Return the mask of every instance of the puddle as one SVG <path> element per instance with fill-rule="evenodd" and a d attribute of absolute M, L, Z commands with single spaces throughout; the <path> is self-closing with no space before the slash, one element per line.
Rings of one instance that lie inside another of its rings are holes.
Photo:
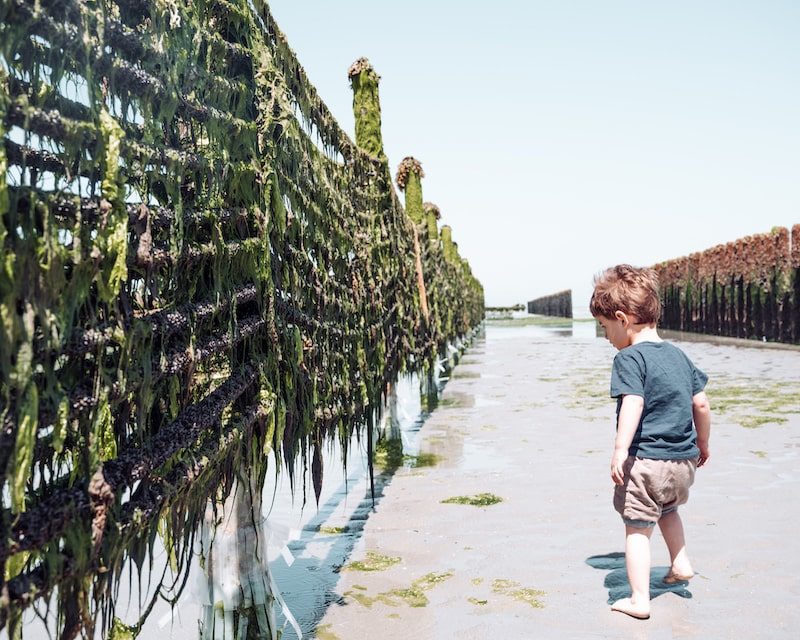
<path fill-rule="evenodd" d="M 454 379 L 479 379 L 483 376 L 479 372 L 466 369 L 462 369 L 459 365 L 453 372 L 451 376 Z"/>
<path fill-rule="evenodd" d="M 475 397 L 474 395 L 461 392 L 446 392 L 445 394 L 439 402 L 439 408 L 447 409 L 448 408 L 471 408 L 475 406 Z"/>
<path fill-rule="evenodd" d="M 473 406 L 477 408 L 482 408 L 496 406 L 500 406 L 504 403 L 496 400 L 491 400 L 489 397 L 478 394 L 474 395 L 474 402 Z M 504 396 L 496 396 L 499 397 L 506 397 Z"/>
<path fill-rule="evenodd" d="M 484 471 L 495 471 L 499 473 L 510 464 L 508 458 L 499 453 L 496 445 L 491 442 L 472 439 L 465 439 L 460 457 L 455 461 L 455 467 L 460 470 L 465 472 Z"/>

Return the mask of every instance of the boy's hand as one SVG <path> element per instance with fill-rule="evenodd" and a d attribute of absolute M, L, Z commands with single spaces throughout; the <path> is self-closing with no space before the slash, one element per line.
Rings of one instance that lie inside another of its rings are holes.
<path fill-rule="evenodd" d="M 628 449 L 615 449 L 611 461 L 611 478 L 616 485 L 622 485 L 624 481 L 624 475 L 623 466 L 628 456 Z"/>
<path fill-rule="evenodd" d="M 697 444 L 700 454 L 697 467 L 703 466 L 707 462 L 710 457 L 709 446 L 711 419 L 710 408 L 710 404 L 705 393 L 701 391 L 697 394 L 693 396 L 692 403 L 693 419 L 695 424 L 697 435 Z"/>
<path fill-rule="evenodd" d="M 706 463 L 710 457 L 710 452 L 709 448 L 708 443 L 704 443 L 698 440 L 698 446 L 700 453 L 698 460 L 697 466 L 700 467 Z"/>

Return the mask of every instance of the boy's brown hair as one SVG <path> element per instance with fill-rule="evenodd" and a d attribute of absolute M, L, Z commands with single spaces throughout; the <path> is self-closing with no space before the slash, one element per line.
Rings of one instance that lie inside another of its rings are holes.
<path fill-rule="evenodd" d="M 594 277 L 594 290 L 590 303 L 590 312 L 594 317 L 601 316 L 614 319 L 616 310 L 635 317 L 637 323 L 657 323 L 661 314 L 661 302 L 658 287 L 658 275 L 652 268 L 636 268 L 627 264 L 621 264 L 608 269 Z"/>

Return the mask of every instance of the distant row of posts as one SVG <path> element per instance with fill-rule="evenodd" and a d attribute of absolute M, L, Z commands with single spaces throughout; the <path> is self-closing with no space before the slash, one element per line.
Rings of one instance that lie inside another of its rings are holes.
<path fill-rule="evenodd" d="M 527 310 L 529 314 L 535 314 L 558 317 L 569 318 L 573 318 L 572 292 L 571 288 L 556 293 L 534 299 L 527 303 Z"/>

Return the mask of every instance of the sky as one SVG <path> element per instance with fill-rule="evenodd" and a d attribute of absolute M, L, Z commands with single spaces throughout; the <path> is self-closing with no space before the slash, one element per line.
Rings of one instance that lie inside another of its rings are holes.
<path fill-rule="evenodd" d="M 438 204 L 461 253 L 484 286 L 487 306 L 511 305 L 571 287 L 576 310 L 587 307 L 595 273 L 621 261 L 646 266 L 779 226 L 800 224 L 800 2 L 793 0 L 502 0 L 484 1 L 272 0 L 269 7 L 311 80 L 341 125 L 354 138 L 352 98 L 346 70 L 356 58 L 367 56 L 379 74 L 384 145 L 393 173 L 404 156 L 412 155 L 423 163 L 423 199 Z"/>

